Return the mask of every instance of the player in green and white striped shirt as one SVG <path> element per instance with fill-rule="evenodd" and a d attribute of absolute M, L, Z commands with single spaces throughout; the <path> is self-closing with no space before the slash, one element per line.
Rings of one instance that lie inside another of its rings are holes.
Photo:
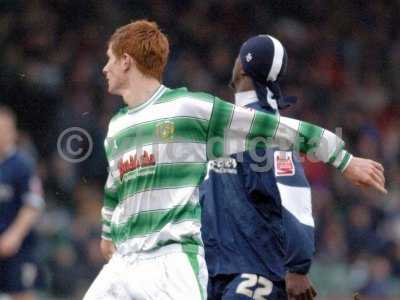
<path fill-rule="evenodd" d="M 105 199 L 102 211 L 103 221 L 102 250 L 111 257 L 83 299 L 204 299 L 207 276 L 200 234 L 200 209 L 198 188 L 205 176 L 207 160 L 254 148 L 258 141 L 266 142 L 270 146 L 296 146 L 301 151 L 347 172 L 352 180 L 361 184 L 376 185 L 383 190 L 384 181 L 380 165 L 369 161 L 357 161 L 345 150 L 343 141 L 331 132 L 305 122 L 238 107 L 205 93 L 193 93 L 184 88 L 171 90 L 161 84 L 161 76 L 168 57 L 168 42 L 155 23 L 138 21 L 119 28 L 111 37 L 107 53 L 109 60 L 103 71 L 107 79 L 110 93 L 121 95 L 127 105 L 110 122 L 105 146 L 109 167 L 109 175 L 105 188 Z M 373 169 L 372 177 L 364 178 L 366 167 Z"/>

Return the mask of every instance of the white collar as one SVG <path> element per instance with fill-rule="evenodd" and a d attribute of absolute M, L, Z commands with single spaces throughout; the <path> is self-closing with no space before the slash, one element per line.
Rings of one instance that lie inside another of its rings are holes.
<path fill-rule="evenodd" d="M 235 104 L 239 106 L 246 106 L 253 103 L 257 102 L 258 100 L 256 92 L 253 90 L 248 91 L 235 93 Z"/>
<path fill-rule="evenodd" d="M 243 107 L 253 103 L 258 102 L 257 94 L 256 94 L 255 90 L 252 90 L 248 91 L 235 93 L 235 104 Z M 275 115 L 279 115 L 278 105 L 276 100 L 272 98 L 272 94 L 273 95 L 269 89 L 267 89 L 267 100 L 270 106 L 274 111 L 275 109 Z"/>
<path fill-rule="evenodd" d="M 137 106 L 136 106 L 129 108 L 128 106 L 128 113 L 133 113 L 138 111 L 152 103 L 161 97 L 167 89 L 162 83 L 160 86 L 149 99 L 142 103 Z"/>

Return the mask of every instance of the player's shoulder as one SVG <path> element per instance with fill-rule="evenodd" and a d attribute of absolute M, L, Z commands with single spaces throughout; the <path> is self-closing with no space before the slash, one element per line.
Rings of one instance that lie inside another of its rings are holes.
<path fill-rule="evenodd" d="M 110 124 L 114 122 L 121 117 L 127 114 L 128 110 L 128 107 L 126 106 L 123 107 L 117 110 L 116 114 L 115 112 L 114 114 L 111 118 L 109 124 L 110 122 Z"/>
<path fill-rule="evenodd" d="M 194 92 L 189 90 L 185 87 L 179 87 L 181 88 L 171 89 L 167 89 L 163 94 L 156 102 L 156 104 L 167 103 L 182 100 L 183 101 L 187 100 L 196 101 L 200 101 L 204 102 L 213 103 L 215 98 L 213 95 L 203 92 Z"/>

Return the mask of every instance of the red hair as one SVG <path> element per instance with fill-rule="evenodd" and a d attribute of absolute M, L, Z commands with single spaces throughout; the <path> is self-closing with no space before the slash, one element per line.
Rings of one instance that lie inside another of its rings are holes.
<path fill-rule="evenodd" d="M 110 38 L 109 43 L 114 54 L 119 58 L 125 53 L 131 56 L 136 62 L 139 71 L 146 76 L 153 77 L 161 81 L 162 76 L 167 60 L 169 52 L 169 43 L 167 38 L 161 31 L 156 23 L 145 20 L 138 20 L 117 29 Z"/>

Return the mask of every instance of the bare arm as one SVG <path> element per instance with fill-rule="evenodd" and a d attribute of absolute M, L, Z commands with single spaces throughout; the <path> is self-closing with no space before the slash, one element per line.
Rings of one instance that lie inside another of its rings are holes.
<path fill-rule="evenodd" d="M 311 283 L 307 275 L 292 273 L 287 273 L 285 278 L 286 286 L 287 291 L 289 300 L 312 300 L 316 297 L 317 293 Z"/>
<path fill-rule="evenodd" d="M 0 235 L 0 257 L 8 257 L 13 255 L 17 253 L 23 241 L 26 236 L 31 230 L 37 221 L 41 214 L 41 209 L 27 204 L 22 207 L 13 223 L 9 227 L 7 230 Z"/>
<path fill-rule="evenodd" d="M 372 160 L 358 157 L 353 157 L 346 169 L 343 172 L 344 177 L 356 186 L 363 188 L 367 188 L 371 187 L 379 191 L 384 194 L 388 193 L 385 187 L 385 178 L 383 174 L 384 170 L 383 166 L 379 163 Z"/>
<path fill-rule="evenodd" d="M 111 240 L 107 240 L 102 238 L 100 244 L 100 246 L 102 254 L 107 261 L 111 258 L 116 249 L 115 246 Z"/>

